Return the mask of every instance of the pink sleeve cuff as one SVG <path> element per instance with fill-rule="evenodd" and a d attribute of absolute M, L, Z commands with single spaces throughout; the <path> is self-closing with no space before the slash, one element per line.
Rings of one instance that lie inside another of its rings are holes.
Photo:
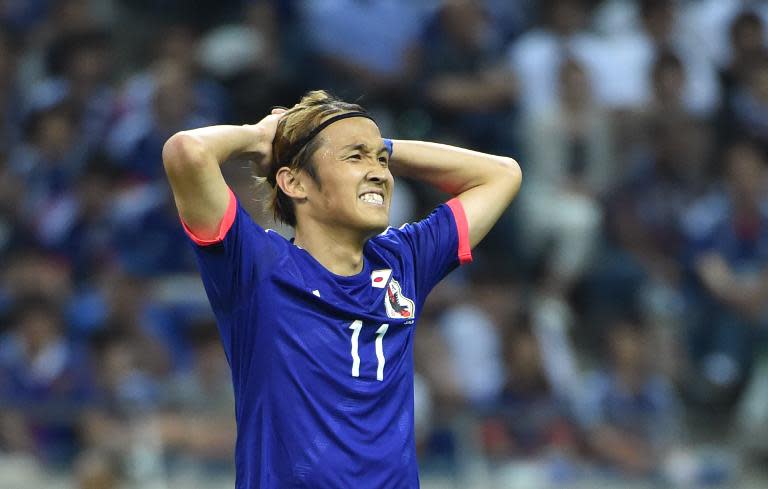
<path fill-rule="evenodd" d="M 197 237 L 182 219 L 181 222 L 185 232 L 189 237 L 193 241 L 198 245 L 203 246 L 209 246 L 219 243 L 224 240 L 227 233 L 230 229 L 235 219 L 237 207 L 237 198 L 230 188 L 228 188 L 229 194 L 229 201 L 227 209 L 221 222 L 216 237 L 211 239 L 204 239 Z"/>
<path fill-rule="evenodd" d="M 461 265 L 467 264 L 472 262 L 472 254 L 470 245 L 468 224 L 462 203 L 458 198 L 454 198 L 446 202 L 452 212 L 456 223 L 459 242 L 458 247 L 458 258 Z"/>

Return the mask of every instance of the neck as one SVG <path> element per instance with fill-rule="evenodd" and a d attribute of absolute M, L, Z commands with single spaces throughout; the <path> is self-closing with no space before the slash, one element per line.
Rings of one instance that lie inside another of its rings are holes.
<path fill-rule="evenodd" d="M 367 238 L 349 230 L 340 230 L 336 228 L 330 228 L 322 223 L 310 222 L 296 228 L 294 243 L 305 250 L 327 269 L 336 275 L 347 276 L 355 275 L 363 270 L 363 249 Z"/>

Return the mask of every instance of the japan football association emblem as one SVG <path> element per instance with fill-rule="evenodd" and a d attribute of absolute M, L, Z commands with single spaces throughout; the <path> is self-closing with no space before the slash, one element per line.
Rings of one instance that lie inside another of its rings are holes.
<path fill-rule="evenodd" d="M 393 279 L 389 281 L 385 298 L 385 306 L 388 317 L 399 319 L 413 319 L 415 311 L 414 302 L 403 295 L 400 285 L 396 280 Z"/>

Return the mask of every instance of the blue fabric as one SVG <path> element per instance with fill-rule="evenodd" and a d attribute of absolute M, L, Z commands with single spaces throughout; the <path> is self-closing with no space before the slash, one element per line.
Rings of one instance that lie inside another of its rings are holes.
<path fill-rule="evenodd" d="M 206 247 L 194 245 L 204 284 L 217 321 L 234 384 L 238 433 L 236 453 L 236 488 L 415 488 L 419 486 L 414 439 L 413 342 L 415 323 L 427 295 L 434 285 L 458 265 L 458 236 L 453 214 L 447 205 L 439 206 L 425 221 L 390 229 L 365 243 L 363 271 L 353 276 L 337 276 L 326 269 L 305 251 L 276 233 L 258 227 L 239 204 L 234 222 L 222 243 Z M 354 377 L 353 338 L 357 333 L 358 377 Z M 383 362 L 382 379 L 376 379 L 381 361 L 375 344 L 380 343 Z M 363 321 L 355 334 L 356 321 Z M 389 328 L 382 334 L 383 323 Z"/>
<path fill-rule="evenodd" d="M 392 156 L 393 152 L 393 142 L 392 140 L 387 138 L 383 138 L 383 142 L 390 157 Z"/>

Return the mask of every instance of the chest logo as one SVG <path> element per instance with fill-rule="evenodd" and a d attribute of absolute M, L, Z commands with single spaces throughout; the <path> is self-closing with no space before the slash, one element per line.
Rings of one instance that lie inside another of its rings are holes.
<path fill-rule="evenodd" d="M 403 295 L 400 285 L 396 280 L 393 279 L 388 282 L 387 291 L 384 301 L 386 310 L 388 317 L 399 319 L 410 319 L 414 317 L 415 311 L 415 306 L 413 301 Z"/>

